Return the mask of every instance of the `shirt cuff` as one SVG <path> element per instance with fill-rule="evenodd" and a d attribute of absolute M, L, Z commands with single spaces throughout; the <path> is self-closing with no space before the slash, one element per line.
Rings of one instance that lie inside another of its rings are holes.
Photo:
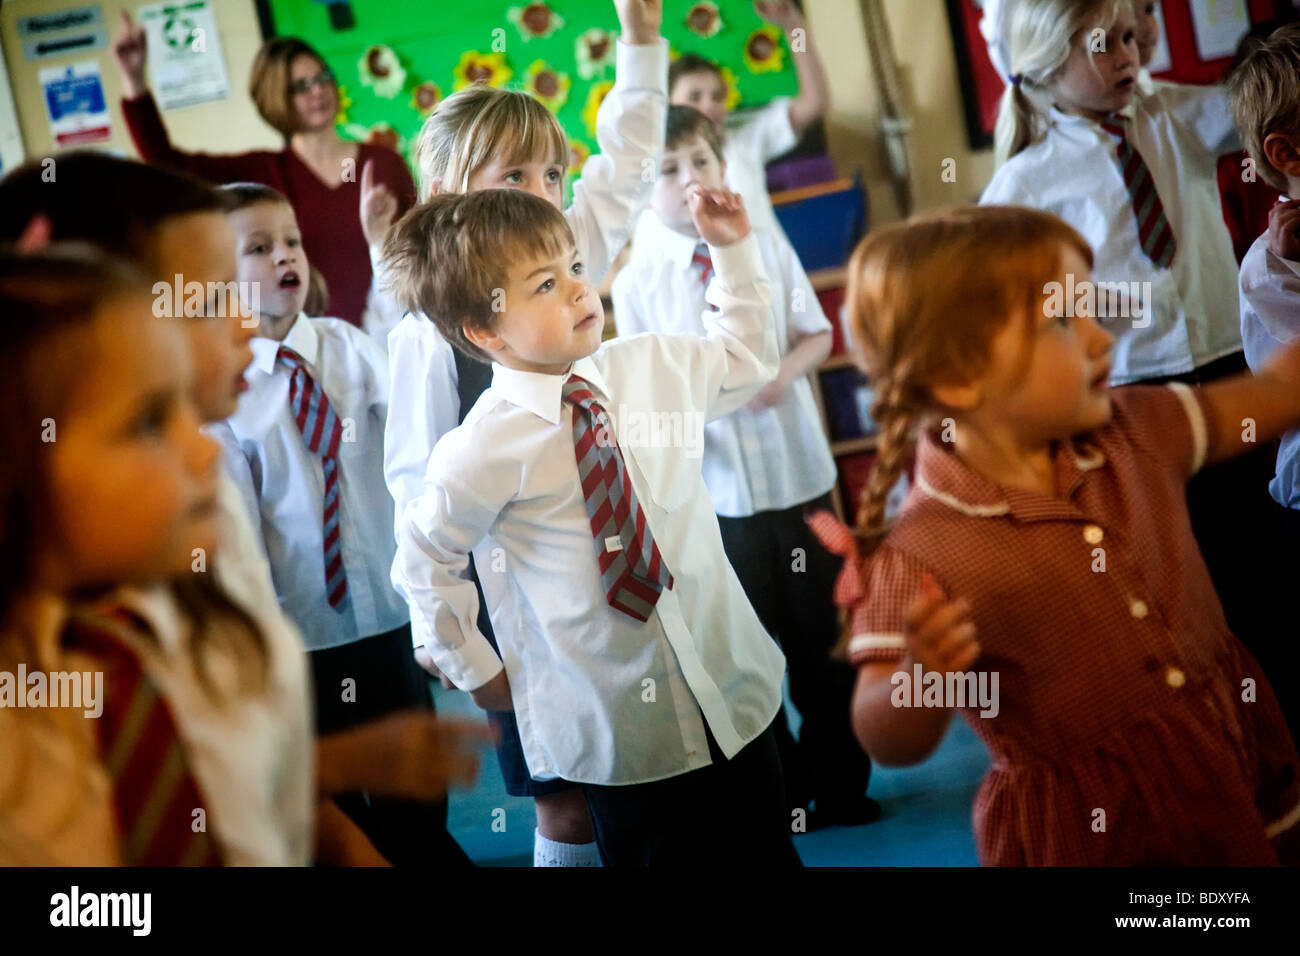
<path fill-rule="evenodd" d="M 766 278 L 766 272 L 756 234 L 752 230 L 745 238 L 723 247 L 709 246 L 710 255 L 715 271 L 728 287 L 732 288 Z"/>
<path fill-rule="evenodd" d="M 1175 382 L 1168 385 L 1181 402 L 1188 417 L 1193 439 L 1193 459 L 1191 467 L 1191 474 L 1198 473 L 1205 463 L 1208 446 L 1208 430 L 1203 410 L 1193 390 L 1185 383 Z"/>
<path fill-rule="evenodd" d="M 500 657 L 487 640 L 477 633 L 466 634 L 464 642 L 454 650 L 450 650 L 431 640 L 425 641 L 420 638 L 429 631 L 421 616 L 413 614 L 411 622 L 414 649 L 423 646 L 427 648 L 437 667 L 461 690 L 472 691 L 485 685 L 505 668 Z"/>
<path fill-rule="evenodd" d="M 662 37 L 654 44 L 634 45 L 626 43 L 620 39 L 616 46 L 615 87 L 619 89 L 650 89 L 662 91 L 667 96 L 668 42 Z"/>

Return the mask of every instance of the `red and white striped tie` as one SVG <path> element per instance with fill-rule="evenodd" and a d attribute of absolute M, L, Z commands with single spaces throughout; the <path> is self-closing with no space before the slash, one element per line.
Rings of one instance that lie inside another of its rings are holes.
<path fill-rule="evenodd" d="M 574 375 L 563 386 L 562 399 L 573 406 L 572 428 L 578 469 L 608 605 L 642 623 L 648 620 L 664 588 L 672 588 L 674 579 L 663 562 L 634 491 L 608 416 L 585 380 Z"/>
<path fill-rule="evenodd" d="M 1176 255 L 1177 242 L 1166 215 L 1149 168 L 1126 134 L 1123 117 L 1116 117 L 1101 124 L 1104 131 L 1118 139 L 1117 159 L 1129 194 L 1136 219 L 1141 247 L 1155 265 L 1167 269 Z"/>

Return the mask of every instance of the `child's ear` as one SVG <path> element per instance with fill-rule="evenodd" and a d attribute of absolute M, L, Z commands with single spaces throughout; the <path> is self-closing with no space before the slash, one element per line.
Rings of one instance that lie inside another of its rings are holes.
<path fill-rule="evenodd" d="M 1264 139 L 1263 150 L 1266 158 L 1271 165 L 1284 175 L 1290 177 L 1300 177 L 1300 154 L 1295 139 L 1290 135 L 1279 133 L 1271 133 Z"/>
<path fill-rule="evenodd" d="M 505 347 L 505 342 L 493 329 L 474 326 L 467 320 L 462 326 L 463 333 L 471 343 L 482 350 L 490 352 L 498 351 Z"/>
<path fill-rule="evenodd" d="M 52 240 L 53 230 L 51 220 L 43 213 L 37 213 L 29 222 L 17 240 L 15 245 L 18 252 L 23 254 L 36 252 L 48 246 Z"/>

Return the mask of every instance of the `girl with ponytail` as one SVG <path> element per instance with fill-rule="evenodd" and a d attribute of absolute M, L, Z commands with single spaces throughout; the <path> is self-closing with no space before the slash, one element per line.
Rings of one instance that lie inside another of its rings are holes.
<path fill-rule="evenodd" d="M 1261 865 L 1294 858 L 1300 838 L 1296 751 L 1264 674 L 1227 625 L 1191 531 L 1184 485 L 1201 465 L 1242 453 L 1238 422 L 1249 414 L 1270 437 L 1300 418 L 1300 343 L 1256 377 L 1241 375 L 1195 390 L 1183 384 L 1111 389 L 1112 338 L 1094 320 L 1085 297 L 1065 293 L 1076 275 L 1088 280 L 1093 254 L 1078 232 L 1050 214 L 1021 207 L 983 207 L 950 211 L 872 232 L 855 251 L 850 266 L 847 321 L 859 365 L 876 387 L 880 441 L 877 467 L 864 491 L 855 529 L 830 528 L 828 547 L 853 541 L 837 593 L 852 612 L 844 647 L 859 673 L 852 711 L 853 731 L 874 760 L 890 766 L 920 762 L 940 741 L 958 709 L 992 753 L 993 765 L 976 798 L 974 823 L 980 860 L 984 865 Z M 914 453 L 914 483 L 895 522 L 885 524 L 884 498 Z M 813 524 L 824 532 L 834 520 L 822 513 Z"/>

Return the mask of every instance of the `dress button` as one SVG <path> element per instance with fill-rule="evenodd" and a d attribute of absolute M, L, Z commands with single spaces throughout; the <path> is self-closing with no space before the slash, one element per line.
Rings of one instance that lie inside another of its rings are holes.
<path fill-rule="evenodd" d="M 1084 540 L 1089 544 L 1094 545 L 1100 544 L 1104 537 L 1104 532 L 1098 525 L 1089 525 L 1084 528 L 1083 533 Z"/>
<path fill-rule="evenodd" d="M 1167 670 L 1166 677 L 1166 682 L 1172 688 L 1178 688 L 1184 685 L 1185 681 L 1185 675 L 1183 671 L 1175 667 L 1171 667 Z"/>
<path fill-rule="evenodd" d="M 1132 617 L 1140 620 L 1147 616 L 1149 609 L 1145 602 L 1139 599 L 1134 599 L 1130 605 L 1130 612 Z"/>

